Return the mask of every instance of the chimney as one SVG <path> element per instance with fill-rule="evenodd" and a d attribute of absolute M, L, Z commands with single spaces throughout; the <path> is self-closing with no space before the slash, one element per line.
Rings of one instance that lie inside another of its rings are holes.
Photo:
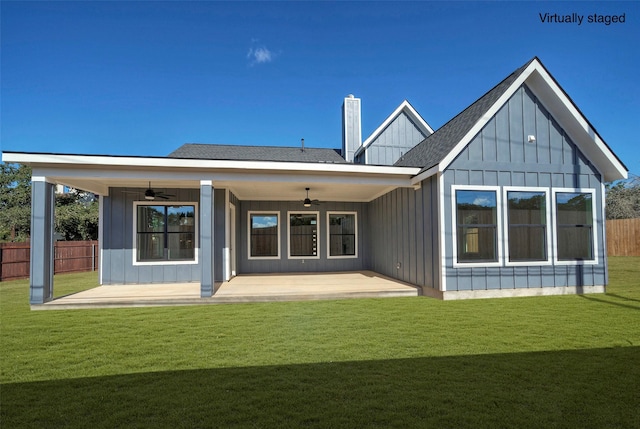
<path fill-rule="evenodd" d="M 360 99 L 351 94 L 344 99 L 342 108 L 343 114 L 343 133 L 342 154 L 346 161 L 350 162 L 354 162 L 354 155 L 356 151 L 362 144 L 361 129 L 361 114 Z"/>

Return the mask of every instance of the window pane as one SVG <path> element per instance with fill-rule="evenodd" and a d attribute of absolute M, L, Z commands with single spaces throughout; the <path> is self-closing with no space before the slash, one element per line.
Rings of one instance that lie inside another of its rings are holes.
<path fill-rule="evenodd" d="M 355 256 L 355 235 L 330 235 L 330 256 Z"/>
<path fill-rule="evenodd" d="M 456 190 L 457 252 L 458 262 L 475 262 L 484 261 L 488 262 L 497 261 L 497 196 L 495 191 Z"/>
<path fill-rule="evenodd" d="M 356 237 L 355 233 L 356 229 L 356 218 L 355 214 L 329 214 L 329 232 L 330 236 L 329 243 L 329 256 L 355 256 L 356 252 Z"/>
<path fill-rule="evenodd" d="M 137 261 L 174 260 L 195 260 L 195 206 L 167 206 L 139 205 L 137 209 Z"/>
<path fill-rule="evenodd" d="M 251 243 L 250 256 L 255 257 L 278 257 L 278 216 L 270 214 L 253 214 L 250 216 L 251 230 Z"/>
<path fill-rule="evenodd" d="M 458 261 L 497 261 L 496 232 L 496 227 L 458 227 L 457 235 Z"/>
<path fill-rule="evenodd" d="M 165 206 L 138 206 L 137 221 L 137 232 L 164 232 L 165 216 Z"/>
<path fill-rule="evenodd" d="M 137 233 L 137 261 L 154 260 L 164 260 L 164 233 Z"/>
<path fill-rule="evenodd" d="M 547 260 L 546 251 L 546 226 L 509 226 L 509 261 L 543 261 Z"/>
<path fill-rule="evenodd" d="M 592 195 L 584 193 L 556 193 L 557 205 L 557 220 L 559 225 L 592 225 L 593 221 L 592 214 Z"/>
<path fill-rule="evenodd" d="M 290 236 L 290 256 L 307 256 L 311 257 L 317 255 L 317 234 L 318 230 L 317 219 L 317 214 L 290 214 L 290 228 L 289 232 Z"/>
<path fill-rule="evenodd" d="M 167 228 L 168 232 L 195 232 L 195 206 L 169 206 L 167 209 Z"/>
<path fill-rule="evenodd" d="M 557 252 L 558 260 L 589 260 L 593 259 L 593 218 L 592 193 L 566 192 L 567 193 L 556 193 L 557 231 Z"/>
<path fill-rule="evenodd" d="M 195 233 L 168 233 L 167 255 L 167 259 L 172 260 L 187 260 L 195 258 Z"/>
<path fill-rule="evenodd" d="M 544 192 L 531 192 L 507 191 L 508 205 L 509 239 L 509 261 L 542 261 L 547 260 L 546 247 L 546 196 Z"/>
<path fill-rule="evenodd" d="M 589 226 L 584 227 L 566 226 L 559 226 L 558 231 L 558 260 L 589 260 L 593 259 L 592 246 L 592 228 Z"/>
<path fill-rule="evenodd" d="M 508 215 L 510 224 L 537 224 L 541 225 L 546 223 L 546 201 L 544 192 L 511 192 L 508 193 Z"/>

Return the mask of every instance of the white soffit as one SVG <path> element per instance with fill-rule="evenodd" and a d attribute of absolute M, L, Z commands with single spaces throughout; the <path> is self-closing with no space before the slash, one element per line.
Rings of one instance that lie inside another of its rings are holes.
<path fill-rule="evenodd" d="M 214 187 L 231 189 L 240 199 L 271 200 L 284 200 L 293 201 L 304 198 L 304 187 L 310 187 L 315 194 L 314 198 L 329 201 L 368 201 L 398 187 L 410 187 L 412 177 L 419 172 L 419 168 L 343 164 L 263 162 L 195 160 L 164 158 L 118 157 L 103 156 L 15 153 L 3 153 L 3 161 L 31 164 L 34 175 L 44 177 L 53 182 L 103 195 L 109 195 L 109 188 L 146 189 L 150 183 L 154 189 L 173 188 L 199 188 L 202 180 L 212 180 Z"/>
<path fill-rule="evenodd" d="M 347 163 L 315 163 L 225 160 L 210 160 L 156 157 L 141 157 L 90 155 L 4 152 L 2 158 L 3 162 L 27 164 L 32 166 L 69 167 L 86 167 L 110 169 L 124 168 L 163 169 L 228 170 L 239 170 L 247 172 L 312 172 L 329 174 L 334 173 L 388 175 L 414 175 L 421 169 L 410 167 L 402 167 L 363 165 Z"/>

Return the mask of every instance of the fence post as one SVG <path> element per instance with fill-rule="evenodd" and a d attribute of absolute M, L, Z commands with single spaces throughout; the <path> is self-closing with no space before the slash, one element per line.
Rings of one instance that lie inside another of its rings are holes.
<path fill-rule="evenodd" d="M 0 245 L 0 281 L 4 280 L 3 279 L 3 269 L 2 271 L 3 265 L 3 259 L 4 247 L 1 247 Z"/>
<path fill-rule="evenodd" d="M 95 245 L 92 240 L 91 249 L 92 249 L 91 252 L 92 270 L 92 272 L 95 271 Z"/>

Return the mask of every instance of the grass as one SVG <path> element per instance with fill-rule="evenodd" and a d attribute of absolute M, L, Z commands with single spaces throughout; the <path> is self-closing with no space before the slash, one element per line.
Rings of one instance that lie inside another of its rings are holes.
<path fill-rule="evenodd" d="M 593 295 L 497 299 L 443 302 L 423 297 L 179 307 L 40 311 L 28 310 L 28 281 L 0 282 L 0 422 L 3 427 L 305 427 L 554 427 L 563 428 L 640 427 L 640 258 L 610 258 L 610 283 L 607 294 Z M 94 272 L 56 277 L 55 291 L 58 296 L 96 284 Z"/>

